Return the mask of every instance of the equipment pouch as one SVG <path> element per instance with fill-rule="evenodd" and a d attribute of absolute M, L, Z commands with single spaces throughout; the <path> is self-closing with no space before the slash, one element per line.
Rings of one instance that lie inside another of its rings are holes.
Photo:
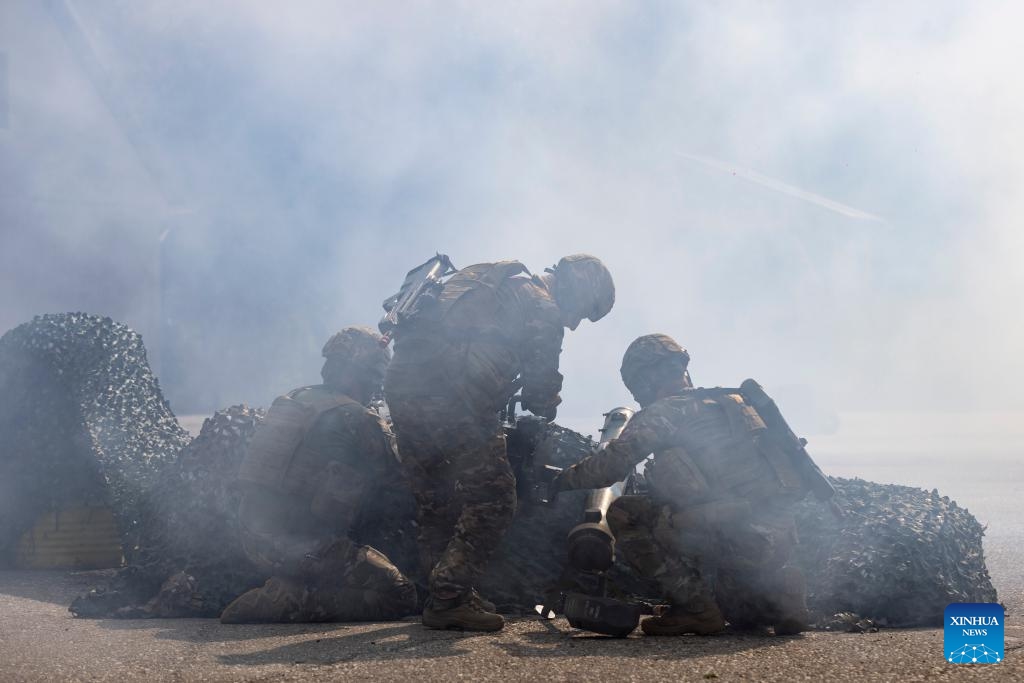
<path fill-rule="evenodd" d="M 690 503 L 700 502 L 707 496 L 711 488 L 704 474 L 683 447 L 674 447 L 658 452 L 645 470 L 645 477 L 654 496 L 659 499 L 668 502 L 681 500 Z"/>
<path fill-rule="evenodd" d="M 784 496 L 797 496 L 806 492 L 803 478 L 794 465 L 792 457 L 773 439 L 767 434 L 761 433 L 756 439 L 758 449 L 769 464 L 775 476 L 779 489 L 778 493 Z"/>

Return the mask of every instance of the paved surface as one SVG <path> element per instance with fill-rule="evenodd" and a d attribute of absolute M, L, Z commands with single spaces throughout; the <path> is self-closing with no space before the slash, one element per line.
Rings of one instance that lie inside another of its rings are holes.
<path fill-rule="evenodd" d="M 1003 664 L 976 666 L 946 664 L 942 658 L 942 632 L 937 629 L 886 631 L 873 634 L 812 633 L 792 638 L 728 635 L 709 638 L 649 638 L 637 634 L 623 641 L 572 631 L 562 619 L 549 624 L 530 619 L 515 620 L 498 636 L 429 631 L 412 621 L 374 624 L 324 625 L 224 626 L 213 620 L 78 620 L 65 611 L 70 599 L 87 585 L 90 577 L 59 572 L 0 572 L 0 681 L 69 680 L 122 681 L 321 680 L 492 680 L 699 681 L 712 680 L 861 681 L 1024 680 L 1024 621 L 1012 615 L 1007 626 L 1007 657 Z"/>

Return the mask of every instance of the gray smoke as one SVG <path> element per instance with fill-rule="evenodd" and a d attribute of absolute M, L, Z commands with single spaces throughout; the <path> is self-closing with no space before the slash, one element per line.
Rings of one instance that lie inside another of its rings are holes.
<path fill-rule="evenodd" d="M 5 117 L 0 136 L 0 328 L 8 329 L 40 312 L 86 310 L 120 319 L 142 332 L 176 413 L 205 413 L 240 401 L 262 406 L 284 389 L 315 380 L 322 340 L 347 323 L 372 323 L 406 270 L 439 249 L 461 264 L 515 256 L 537 272 L 565 253 L 588 251 L 604 258 L 618 281 L 618 307 L 604 320 L 567 336 L 563 365 L 567 380 L 562 415 L 569 425 L 585 430 L 603 410 L 628 400 L 616 372 L 625 345 L 642 332 L 668 331 L 692 351 L 695 381 L 714 386 L 756 376 L 784 405 L 826 406 L 826 412 L 872 409 L 1022 410 L 1020 347 L 1024 336 L 1014 296 L 1023 284 L 1019 216 L 1024 99 L 1012 84 L 1024 50 L 1012 32 L 1023 12 L 1016 3 L 861 3 L 849 6 L 559 4 L 418 6 L 324 2 L 286 8 L 263 3 L 15 1 L 0 6 L 0 53 L 6 66 Z M 815 415 L 792 410 L 798 432 L 817 428 Z"/>

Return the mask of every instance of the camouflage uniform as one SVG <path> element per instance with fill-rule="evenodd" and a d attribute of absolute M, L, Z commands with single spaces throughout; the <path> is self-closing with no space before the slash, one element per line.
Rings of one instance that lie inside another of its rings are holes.
<path fill-rule="evenodd" d="M 273 576 L 264 586 L 240 597 L 225 610 L 223 621 L 358 621 L 400 618 L 416 610 L 416 588 L 384 555 L 370 546 L 360 546 L 349 537 L 378 489 L 401 477 L 391 433 L 377 414 L 329 385 L 300 388 L 276 400 L 257 431 L 238 475 L 244 490 L 239 516 L 244 551 L 259 568 Z M 329 377 L 330 359 L 324 374 Z"/>
<path fill-rule="evenodd" d="M 405 469 L 417 501 L 421 563 L 432 593 L 464 593 L 473 587 L 512 520 L 516 504 L 515 479 L 508 462 L 499 413 L 521 383 L 524 407 L 538 414 L 554 416 L 563 377 L 557 370 L 564 332 L 559 309 L 543 278 L 519 276 L 527 271 L 518 261 L 475 265 L 457 272 L 446 282 L 435 304 L 401 327 L 395 341 L 395 354 L 384 386 Z"/>
<path fill-rule="evenodd" d="M 623 496 L 612 505 L 607 515 L 619 553 L 642 574 L 655 579 L 675 608 L 697 612 L 717 607 L 734 626 L 776 625 L 788 618 L 804 619 L 803 580 L 797 569 L 786 566 L 797 538 L 791 506 L 806 493 L 801 480 L 785 454 L 760 437 L 767 428 L 759 415 L 737 394 L 681 388 L 675 394 L 655 400 L 647 395 L 647 405 L 631 419 L 618 439 L 609 443 L 606 448 L 565 471 L 557 482 L 558 489 L 599 488 L 620 481 L 651 453 L 645 472 L 651 493 L 645 496 Z"/>

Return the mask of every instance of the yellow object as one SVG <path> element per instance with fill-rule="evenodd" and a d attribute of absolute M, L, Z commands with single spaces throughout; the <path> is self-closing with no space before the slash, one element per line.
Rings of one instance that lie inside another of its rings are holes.
<path fill-rule="evenodd" d="M 122 566 L 123 558 L 119 533 L 112 509 L 102 506 L 71 506 L 55 511 L 51 511 L 41 516 L 33 527 L 20 538 L 16 552 L 15 567 L 23 569 L 96 569 Z"/>

